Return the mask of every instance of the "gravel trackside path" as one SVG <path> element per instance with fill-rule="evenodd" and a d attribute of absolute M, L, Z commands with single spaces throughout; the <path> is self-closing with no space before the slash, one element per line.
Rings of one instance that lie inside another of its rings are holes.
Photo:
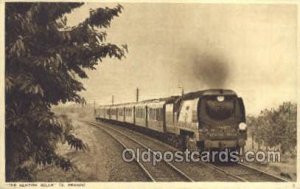
<path fill-rule="evenodd" d="M 110 181 L 148 181 L 146 176 L 143 173 L 140 168 L 135 162 L 127 163 L 122 160 L 122 147 L 112 138 L 104 132 L 99 129 L 90 126 L 84 123 L 73 120 L 75 134 L 77 134 L 88 146 L 89 150 L 85 152 L 72 150 L 70 148 L 67 144 L 60 146 L 58 150 L 59 153 L 66 156 L 74 163 L 75 167 L 74 171 L 70 171 L 66 172 L 53 166 L 40 168 L 40 169 L 36 171 L 36 181 L 57 182 L 62 182 L 79 181 L 83 182 Z"/>

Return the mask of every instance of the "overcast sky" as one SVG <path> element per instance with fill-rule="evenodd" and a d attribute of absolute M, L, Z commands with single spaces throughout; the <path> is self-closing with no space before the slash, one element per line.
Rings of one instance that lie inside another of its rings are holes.
<path fill-rule="evenodd" d="M 257 5 L 199 4 L 191 3 L 187 4 L 137 3 L 122 3 L 124 10 L 120 16 L 112 21 L 111 27 L 107 31 L 108 35 L 107 40 L 109 42 L 128 45 L 129 52 L 123 60 L 106 59 L 99 65 L 95 71 L 87 71 L 89 79 L 83 81 L 87 90 L 81 93 L 90 104 L 95 100 L 97 104 L 111 104 L 111 95 L 115 96 L 115 103 L 130 102 L 135 100 L 135 90 L 138 86 L 140 90 L 140 99 L 146 99 L 180 94 L 182 86 L 186 92 L 212 88 L 227 88 L 236 91 L 244 100 L 246 107 L 247 113 L 256 114 L 265 108 L 275 107 L 284 101 L 296 101 L 296 75 L 297 61 L 296 42 L 297 10 L 295 5 Z M 70 25 L 75 25 L 88 16 L 90 8 L 95 8 L 101 6 L 113 6 L 109 4 L 99 4 L 89 3 L 74 11 L 68 18 Z"/>

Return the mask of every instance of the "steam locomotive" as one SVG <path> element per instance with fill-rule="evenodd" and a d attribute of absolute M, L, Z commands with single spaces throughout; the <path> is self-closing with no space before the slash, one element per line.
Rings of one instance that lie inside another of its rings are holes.
<path fill-rule="evenodd" d="M 166 98 L 155 99 L 131 103 L 101 106 L 95 109 L 95 119 L 100 120 L 111 121 L 128 125 L 135 128 L 146 130 L 148 133 L 161 135 L 164 138 L 168 138 L 168 141 L 172 141 L 175 146 L 184 149 L 203 151 L 206 150 L 220 150 L 225 148 L 239 151 L 244 147 L 247 136 L 246 132 L 247 128 L 245 117 L 245 110 L 242 98 L 237 96 L 235 92 L 231 90 L 219 89 L 209 89 L 200 91 L 188 93 L 181 96 L 173 96 Z"/>

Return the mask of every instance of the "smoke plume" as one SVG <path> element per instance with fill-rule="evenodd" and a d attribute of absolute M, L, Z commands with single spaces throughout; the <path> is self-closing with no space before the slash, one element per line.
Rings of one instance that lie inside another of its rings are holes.
<path fill-rule="evenodd" d="M 220 56 L 221 55 L 203 53 L 201 54 L 197 54 L 192 57 L 192 71 L 193 75 L 192 79 L 196 79 L 196 80 L 210 88 L 225 88 L 228 79 L 229 73 L 229 66 L 225 59 Z"/>
<path fill-rule="evenodd" d="M 189 90 L 200 90 L 210 88 L 228 88 L 228 79 L 230 75 L 230 67 L 228 62 L 226 58 L 217 50 L 210 49 L 206 49 L 191 47 L 189 45 L 182 49 L 177 55 L 178 64 L 176 64 L 179 81 L 182 83 L 183 87 Z"/>

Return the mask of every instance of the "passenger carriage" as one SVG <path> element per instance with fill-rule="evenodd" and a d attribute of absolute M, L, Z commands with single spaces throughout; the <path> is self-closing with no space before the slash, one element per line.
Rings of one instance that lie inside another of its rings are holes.
<path fill-rule="evenodd" d="M 114 120 L 130 124 L 139 127 L 143 127 L 152 131 L 173 136 L 178 139 L 180 144 L 187 148 L 204 150 L 229 148 L 234 149 L 243 148 L 245 144 L 247 129 L 245 117 L 245 111 L 242 98 L 238 97 L 235 92 L 231 90 L 215 89 L 206 90 L 188 93 L 182 96 L 175 96 L 167 98 L 158 99 L 120 105 L 108 106 L 101 106 L 95 115 L 103 119 Z"/>
<path fill-rule="evenodd" d="M 118 114 L 117 109 L 118 111 L 117 105 L 113 105 L 111 106 L 110 107 L 110 120 L 118 121 L 117 120 Z"/>
<path fill-rule="evenodd" d="M 125 109 L 123 104 L 121 104 L 117 106 L 117 113 L 118 117 L 117 115 L 117 121 L 122 122 L 126 121 L 125 120 Z"/>
<path fill-rule="evenodd" d="M 157 100 L 147 103 L 147 107 L 148 111 L 147 116 L 147 125 L 149 129 L 154 130 L 160 132 L 165 132 L 165 109 L 164 107 L 165 103 L 164 99 L 163 101 L 159 100 Z"/>
<path fill-rule="evenodd" d="M 143 102 L 141 102 L 136 104 L 135 103 L 134 109 L 135 107 L 135 124 L 136 126 L 147 127 L 147 103 Z"/>
<path fill-rule="evenodd" d="M 125 104 L 124 107 L 124 114 L 125 112 L 124 121 L 126 123 L 133 124 L 135 123 L 134 108 L 134 104 L 132 103 L 127 103 L 129 104 Z"/>

